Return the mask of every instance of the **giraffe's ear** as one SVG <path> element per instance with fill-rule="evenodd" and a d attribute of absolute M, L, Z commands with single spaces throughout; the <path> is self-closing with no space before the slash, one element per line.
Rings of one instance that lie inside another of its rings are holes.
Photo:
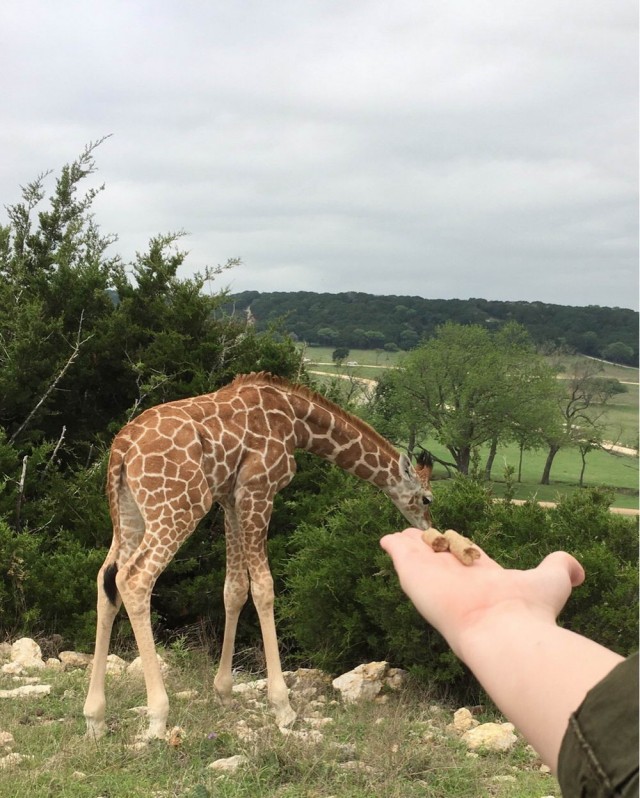
<path fill-rule="evenodd" d="M 426 468 L 433 469 L 433 459 L 431 453 L 428 451 L 423 449 L 420 453 L 417 458 L 417 465 L 419 469 Z"/>
<path fill-rule="evenodd" d="M 408 479 L 415 478 L 415 472 L 410 460 L 404 453 L 400 454 L 399 463 L 400 472 L 404 478 Z"/>
<path fill-rule="evenodd" d="M 417 458 L 416 471 L 419 477 L 422 482 L 429 482 L 433 469 L 433 459 L 429 451 L 423 450 Z"/>

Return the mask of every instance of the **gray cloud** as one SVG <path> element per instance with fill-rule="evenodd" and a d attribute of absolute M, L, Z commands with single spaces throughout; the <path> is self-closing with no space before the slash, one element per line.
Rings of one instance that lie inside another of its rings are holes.
<path fill-rule="evenodd" d="M 482 297 L 637 307 L 637 10 L 631 0 L 564 0 L 426 3 L 422 0 L 291 3 L 149 2 L 7 0 L 0 9 L 0 46 L 3 52 L 0 185 L 4 204 L 17 200 L 19 185 L 74 158 L 88 141 L 114 133 L 97 153 L 99 176 L 108 186 L 95 205 L 104 232 L 118 232 L 120 253 L 131 258 L 154 233 L 186 228 L 189 270 L 240 256 L 245 264 L 222 278 L 234 290 L 352 290 L 437 297 Z"/>

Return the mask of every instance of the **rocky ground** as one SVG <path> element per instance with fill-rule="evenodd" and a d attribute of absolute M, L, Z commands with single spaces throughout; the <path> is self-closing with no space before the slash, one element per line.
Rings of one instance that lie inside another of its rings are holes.
<path fill-rule="evenodd" d="M 385 662 L 370 662 L 334 679 L 316 669 L 301 669 L 285 674 L 293 702 L 300 716 L 293 728 L 279 730 L 284 737 L 308 746 L 324 746 L 334 760 L 334 768 L 366 774 L 375 772 L 375 766 L 359 755 L 357 744 L 332 739 L 336 709 L 367 704 L 382 706 L 406 689 L 407 673 L 391 667 Z M 460 749 L 464 744 L 467 759 L 499 756 L 503 765 L 507 755 L 518 746 L 523 755 L 518 760 L 520 764 L 489 778 L 494 787 L 486 795 L 519 796 L 517 789 L 519 767 L 544 775 L 550 772 L 518 735 L 512 724 L 500 721 L 480 722 L 481 707 L 462 707 L 454 711 L 435 706 L 428 708 L 430 715 L 420 726 L 420 745 L 451 739 Z M 0 644 L 1 685 L 9 685 L 0 691 L 0 709 L 4 701 L 28 703 L 42 701 L 51 692 L 51 683 L 57 673 L 90 669 L 91 655 L 68 651 L 59 652 L 57 656 L 44 658 L 39 645 L 27 637 L 10 644 Z M 206 766 L 212 773 L 228 776 L 251 767 L 252 752 L 256 752 L 262 738 L 274 733 L 273 720 L 265 710 L 266 680 L 246 677 L 234 686 L 234 694 L 241 709 L 234 717 L 233 735 L 237 742 L 238 753 L 212 759 Z M 33 754 L 24 754 L 14 739 L 15 730 L 0 722 L 0 771 L 19 769 L 27 771 L 34 763 Z M 108 668 L 112 679 L 139 679 L 141 671 L 139 658 L 129 662 L 110 654 Z M 180 748 L 190 733 L 188 724 L 171 728 L 167 733 L 166 744 L 173 749 Z M 170 692 L 172 705 L 198 701 L 198 690 L 190 689 Z M 540 791 L 535 798 L 550 798 L 556 785 L 552 777 L 548 776 L 549 792 Z M 127 745 L 131 751 L 138 750 L 146 745 L 132 738 Z M 87 777 L 85 773 L 74 770 L 73 777 L 80 780 Z M 134 707 L 131 712 L 144 716 L 144 707 Z M 384 726 L 384 718 L 373 723 Z M 394 741 L 388 740 L 393 752 Z"/>

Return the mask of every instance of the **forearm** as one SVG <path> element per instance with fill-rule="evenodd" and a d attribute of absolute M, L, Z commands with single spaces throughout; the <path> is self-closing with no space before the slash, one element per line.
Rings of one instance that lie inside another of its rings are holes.
<path fill-rule="evenodd" d="M 557 768 L 558 753 L 571 713 L 577 709 L 588 691 L 611 671 L 623 658 L 594 642 L 535 615 L 496 611 L 489 614 L 461 636 L 455 647 L 458 654 L 473 672 L 501 711 L 515 725 L 554 772 Z"/>

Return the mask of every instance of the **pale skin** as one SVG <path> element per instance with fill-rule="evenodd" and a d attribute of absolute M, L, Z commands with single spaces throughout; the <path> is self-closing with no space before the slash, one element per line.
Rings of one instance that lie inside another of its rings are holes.
<path fill-rule="evenodd" d="M 537 568 L 525 571 L 505 569 L 480 550 L 480 557 L 468 568 L 448 552 L 435 552 L 423 542 L 421 530 L 410 528 L 381 538 L 381 546 L 391 556 L 402 588 L 424 618 L 444 636 L 454 652 L 471 670 L 501 711 L 520 731 L 555 774 L 557 770 L 559 750 L 571 715 L 581 704 L 587 692 L 606 676 L 624 658 L 593 641 L 558 626 L 555 620 L 574 589 L 584 581 L 585 573 L 578 561 L 566 552 L 556 552 L 546 557 Z"/>

